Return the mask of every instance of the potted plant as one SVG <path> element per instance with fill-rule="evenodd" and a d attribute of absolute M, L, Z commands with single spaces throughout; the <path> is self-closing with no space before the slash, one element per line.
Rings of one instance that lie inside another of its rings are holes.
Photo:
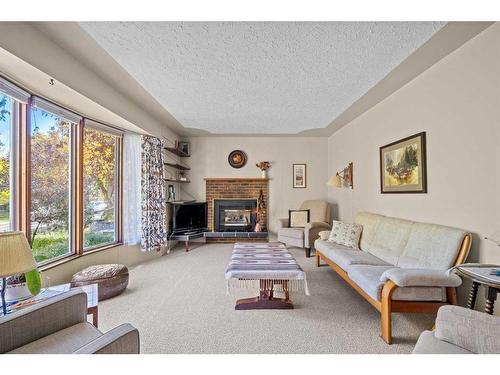
<path fill-rule="evenodd" d="M 5 293 L 5 297 L 7 301 L 17 301 L 26 299 L 36 295 L 40 292 L 41 288 L 41 277 L 39 271 L 35 269 L 35 270 L 22 274 L 9 277 L 6 279 L 7 285 Z"/>

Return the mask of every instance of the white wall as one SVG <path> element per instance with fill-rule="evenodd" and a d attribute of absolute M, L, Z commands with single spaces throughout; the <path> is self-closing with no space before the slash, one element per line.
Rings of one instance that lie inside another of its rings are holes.
<path fill-rule="evenodd" d="M 183 199 L 193 198 L 199 200 L 205 200 L 205 183 L 204 178 L 213 177 L 261 177 L 261 171 L 254 165 L 261 161 L 270 161 L 272 166 L 268 171 L 269 179 L 269 226 L 271 231 L 276 231 L 279 218 L 287 217 L 289 209 L 297 208 L 304 199 L 327 199 L 327 138 L 264 137 L 194 137 L 189 139 L 191 143 L 191 158 L 184 160 L 191 167 L 190 176 L 192 182 L 183 186 Z M 294 163 L 307 163 L 307 189 L 292 189 L 292 167 Z M 245 167 L 238 169 L 232 168 L 228 163 L 227 159 L 230 152 L 239 148 L 248 154 L 248 161 Z"/>
<path fill-rule="evenodd" d="M 335 207 L 336 214 L 341 219 L 350 221 L 358 211 L 369 211 L 387 215 L 454 226 L 471 231 L 474 235 L 474 244 L 469 260 L 494 263 L 500 263 L 500 247 L 482 238 L 500 229 L 500 24 L 496 23 L 395 93 L 330 137 L 328 141 L 329 175 L 340 169 L 348 162 L 354 162 L 354 191 L 335 189 L 329 190 L 329 199 Z M 428 194 L 381 194 L 379 178 L 379 147 L 421 131 L 427 131 L 427 158 Z"/>

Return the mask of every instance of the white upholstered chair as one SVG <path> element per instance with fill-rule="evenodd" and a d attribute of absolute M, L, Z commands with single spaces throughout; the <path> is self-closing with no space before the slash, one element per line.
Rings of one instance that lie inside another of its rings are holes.
<path fill-rule="evenodd" d="M 280 227 L 278 231 L 278 241 L 284 243 L 289 246 L 294 246 L 304 248 L 305 250 L 306 257 L 311 257 L 311 248 L 318 237 L 320 231 L 328 230 L 331 228 L 330 221 L 330 207 L 327 201 L 320 200 L 307 200 L 302 203 L 299 209 L 304 210 L 310 209 L 310 221 L 305 228 L 289 228 L 289 218 L 280 219 Z"/>

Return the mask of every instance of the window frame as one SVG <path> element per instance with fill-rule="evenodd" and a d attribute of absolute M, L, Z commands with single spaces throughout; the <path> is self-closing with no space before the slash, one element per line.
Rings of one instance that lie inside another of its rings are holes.
<path fill-rule="evenodd" d="M 10 102 L 9 109 L 10 113 L 9 116 L 10 120 L 9 135 L 9 195 L 9 227 L 8 231 L 12 231 L 18 229 L 18 198 L 19 176 L 18 159 L 17 157 L 19 152 L 18 147 L 18 135 L 19 125 L 18 121 L 19 117 L 19 110 L 18 106 L 20 103 L 15 97 L 11 96 L 9 91 L 5 90 L 0 90 L 0 95 L 7 96 Z M 0 89 L 2 86 L 0 81 Z"/>
<path fill-rule="evenodd" d="M 77 118 L 70 119 L 71 115 L 65 116 L 70 111 L 61 110 L 57 110 L 56 105 L 48 102 L 44 100 L 41 105 L 34 106 L 32 101 L 29 105 L 29 127 L 27 127 L 28 143 L 26 147 L 29 152 L 29 162 L 27 171 L 29 174 L 29 185 L 25 186 L 29 193 L 29 201 L 27 205 L 28 209 L 27 216 L 29 223 L 27 227 L 28 231 L 26 235 L 31 246 L 32 245 L 31 214 L 31 189 L 32 161 L 31 156 L 32 126 L 31 122 L 33 114 L 33 109 L 40 110 L 68 121 L 70 125 L 69 134 L 69 143 L 70 147 L 69 158 L 70 170 L 68 182 L 69 191 L 68 198 L 68 222 L 68 252 L 59 256 L 54 257 L 37 263 L 38 266 L 43 266 L 77 254 L 77 247 L 73 247 L 75 234 L 73 224 L 76 214 L 74 202 L 74 194 L 77 184 L 75 169 L 76 165 L 74 161 L 75 157 L 74 144 L 75 133 L 81 119 L 76 122 L 73 120 Z M 40 100 L 37 96 L 33 98 Z"/>
<path fill-rule="evenodd" d="M 70 136 L 71 150 L 70 156 L 71 164 L 70 191 L 70 234 L 70 249 L 69 253 L 37 263 L 38 267 L 43 270 L 52 268 L 58 265 L 85 255 L 123 245 L 123 132 L 116 128 L 84 117 L 57 104 L 39 97 L 31 96 L 27 91 L 0 76 L 0 93 L 7 95 L 13 100 L 12 109 L 13 133 L 11 137 L 12 142 L 11 149 L 14 166 L 13 176 L 15 180 L 13 184 L 13 212 L 14 220 L 12 224 L 12 229 L 22 231 L 31 243 L 31 132 L 32 126 L 31 122 L 34 105 L 38 108 L 64 118 L 73 123 Z M 115 242 L 108 243 L 84 249 L 84 237 L 83 176 L 83 147 L 85 126 L 116 136 L 115 157 L 115 182 L 116 186 L 115 207 Z M 9 92 L 17 92 L 19 97 L 12 97 Z M 6 88 L 12 91 L 7 92 Z M 78 122 L 73 121 L 79 118 Z"/>
<path fill-rule="evenodd" d="M 122 238 L 122 156 L 123 133 L 112 128 L 106 126 L 95 121 L 84 118 L 82 121 L 81 133 L 81 162 L 78 163 L 81 168 L 81 194 L 81 206 L 80 210 L 81 216 L 81 252 L 86 254 L 103 247 L 107 247 L 123 243 Z M 114 182 L 115 186 L 114 209 L 115 235 L 115 240 L 112 242 L 85 248 L 84 243 L 84 188 L 83 184 L 84 180 L 83 161 L 83 147 L 85 140 L 85 129 L 89 129 L 104 133 L 115 137 L 115 148 L 114 152 L 115 156 L 114 165 Z"/>

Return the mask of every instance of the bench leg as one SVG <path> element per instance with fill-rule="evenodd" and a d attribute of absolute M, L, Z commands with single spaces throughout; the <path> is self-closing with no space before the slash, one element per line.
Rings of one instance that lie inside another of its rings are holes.
<path fill-rule="evenodd" d="M 384 285 L 382 292 L 381 301 L 381 314 L 382 336 L 383 340 L 388 344 L 392 344 L 392 323 L 391 319 L 392 309 L 392 295 L 397 287 L 398 286 L 391 281 L 387 281 Z"/>

